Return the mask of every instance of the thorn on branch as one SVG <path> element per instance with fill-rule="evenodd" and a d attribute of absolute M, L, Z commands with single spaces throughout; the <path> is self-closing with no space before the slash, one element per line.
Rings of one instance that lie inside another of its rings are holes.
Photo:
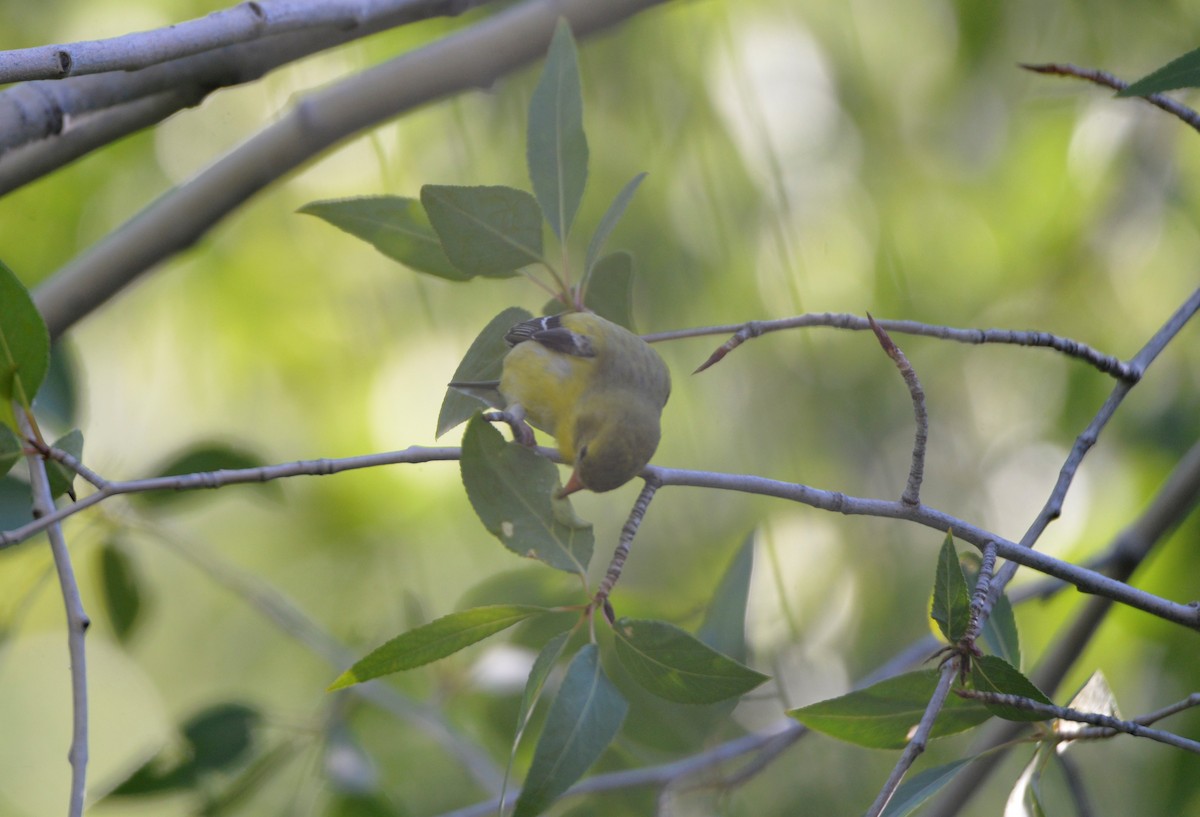
<path fill-rule="evenodd" d="M 761 323 L 752 321 L 747 323 L 740 329 L 727 341 L 715 350 L 706 361 L 693 371 L 693 374 L 697 374 L 709 368 L 721 360 L 729 353 L 748 340 L 761 336 L 764 332 Z"/>

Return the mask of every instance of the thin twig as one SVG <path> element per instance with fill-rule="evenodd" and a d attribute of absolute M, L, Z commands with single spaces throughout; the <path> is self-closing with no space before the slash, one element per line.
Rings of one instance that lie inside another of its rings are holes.
<path fill-rule="evenodd" d="M 971 602 L 969 623 L 963 640 L 972 644 L 979 636 L 985 621 L 984 613 L 987 608 L 993 576 L 996 557 L 996 543 L 988 541 L 984 546 L 982 560 Z"/>
<path fill-rule="evenodd" d="M 1077 730 L 1062 739 L 1066 740 L 1107 738 L 1119 733 L 1146 738 L 1200 755 L 1200 742 L 1167 732 L 1150 728 L 1139 722 L 1124 720 L 1108 715 L 1043 703 L 1022 696 L 969 689 L 960 689 L 955 692 L 962 697 L 1015 708 L 1068 721 L 1087 724 L 1101 728 L 1096 730 Z"/>
<path fill-rule="evenodd" d="M 1175 714 L 1200 705 L 1200 693 L 1193 693 L 1185 699 L 1133 719 L 1134 724 L 1148 725 Z"/>
<path fill-rule="evenodd" d="M 878 325 L 891 333 L 916 335 L 974 345 L 987 344 L 1002 344 L 1048 348 L 1085 362 L 1102 372 L 1122 380 L 1137 380 L 1141 371 L 1113 356 L 1104 354 L 1081 342 L 1043 332 L 949 327 L 904 320 L 877 320 Z M 733 334 L 731 338 L 714 352 L 695 372 L 700 372 L 714 364 L 745 341 L 772 332 L 798 328 L 823 327 L 860 331 L 870 330 L 870 321 L 858 315 L 846 313 L 811 313 L 782 319 L 675 330 L 644 335 L 643 339 L 650 343 L 713 335 Z"/>
<path fill-rule="evenodd" d="M 69 817 L 79 817 L 83 813 L 89 752 L 88 708 L 88 690 L 85 637 L 90 621 L 85 611 L 65 538 L 60 524 L 50 524 L 46 529 L 59 581 L 67 617 L 67 634 L 72 694 L 72 739 L 68 757 L 72 772 L 69 807 Z M 32 453 L 26 457 L 33 491 L 33 509 L 36 516 L 47 516 L 55 509 L 45 462 L 40 454 Z M 23 435 L 31 438 L 36 437 L 24 411 L 18 409 L 14 412 Z"/>
<path fill-rule="evenodd" d="M 1071 64 L 1021 64 L 1021 68 L 1042 74 L 1073 77 L 1086 80 L 1121 92 L 1128 87 L 1128 83 L 1105 71 L 1078 67 Z M 1194 129 L 1200 132 L 1200 113 L 1161 94 L 1152 94 L 1147 96 L 1138 97 L 1176 117 Z"/>
<path fill-rule="evenodd" d="M 615 620 L 609 601 L 609 597 L 621 574 L 632 544 L 652 500 L 659 487 L 657 480 L 652 476 L 645 478 L 645 483 L 626 520 L 617 546 L 605 575 L 601 582 L 592 602 L 592 610 L 601 609 L 611 624 Z"/>
<path fill-rule="evenodd" d="M 905 776 L 917 759 L 925 750 L 937 716 L 941 712 L 950 691 L 952 684 L 959 672 L 959 657 L 955 657 L 943 664 L 937 686 L 912 737 L 909 741 L 881 790 L 867 812 L 867 817 L 879 817 L 899 787 Z"/>
<path fill-rule="evenodd" d="M 915 421 L 914 443 L 909 474 L 905 489 L 901 497 L 903 502 L 912 505 L 920 505 L 920 489 L 923 478 L 925 455 L 928 438 L 928 418 L 924 392 L 918 377 L 904 353 L 892 340 L 885 329 L 868 313 L 867 319 L 881 346 L 895 364 L 902 376 L 909 390 L 913 406 Z"/>

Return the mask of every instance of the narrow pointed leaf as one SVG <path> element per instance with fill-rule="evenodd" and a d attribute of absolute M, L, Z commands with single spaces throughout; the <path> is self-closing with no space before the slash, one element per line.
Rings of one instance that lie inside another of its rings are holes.
<path fill-rule="evenodd" d="M 939 554 L 931 605 L 931 617 L 938 625 L 944 637 L 951 643 L 957 642 L 966 634 L 970 611 L 970 598 L 967 584 L 954 545 L 952 534 L 948 533 Z"/>
<path fill-rule="evenodd" d="M 120 547 L 110 542 L 104 544 L 100 551 L 101 573 L 104 605 L 118 640 L 124 643 L 128 640 L 138 623 L 142 607 L 142 595 L 136 568 L 126 552 Z"/>
<path fill-rule="evenodd" d="M 23 443 L 7 425 L 0 425 L 0 477 L 5 476 L 23 456 Z"/>
<path fill-rule="evenodd" d="M 746 661 L 745 623 L 756 536 L 751 532 L 745 538 L 723 575 L 721 581 L 707 607 L 704 619 L 697 633 L 697 637 L 708 646 L 740 662 Z"/>
<path fill-rule="evenodd" d="M 596 265 L 585 294 L 585 305 L 599 315 L 634 332 L 632 317 L 633 257 L 627 252 L 617 252 L 606 256 Z"/>
<path fill-rule="evenodd" d="M 1191 87 L 1200 87 L 1200 49 L 1196 49 L 1181 56 L 1132 83 L 1116 95 L 1120 97 L 1132 97 L 1145 96 L 1166 91 Z"/>
<path fill-rule="evenodd" d="M 527 131 L 527 162 L 533 190 L 547 221 L 561 241 L 565 241 L 580 203 L 587 179 L 588 147 L 582 120 L 582 97 L 576 46 L 569 25 L 561 17 L 552 40 L 540 80 L 531 97 Z"/>
<path fill-rule="evenodd" d="M 614 628 L 616 654 L 627 671 L 641 686 L 654 694 L 677 703 L 708 704 L 740 696 L 766 681 L 767 677 L 719 653 L 685 631 L 668 623 L 659 621 L 621 619 Z"/>
<path fill-rule="evenodd" d="M 519 555 L 537 559 L 557 569 L 584 575 L 592 554 L 594 539 L 591 526 L 575 519 L 562 510 L 568 500 L 555 500 L 553 496 L 560 486 L 556 465 L 520 444 L 505 442 L 501 433 L 477 414 L 470 422 L 464 434 L 460 466 L 464 486 L 471 504 L 486 528 L 508 548 Z"/>
<path fill-rule="evenodd" d="M 57 461 L 47 461 L 46 466 L 52 496 L 56 498 L 65 494 L 73 494 L 73 486 L 76 473 Z M 82 460 L 82 454 L 84 442 L 83 436 L 81 431 L 74 429 L 53 443 L 52 447 L 70 454 L 78 460 Z"/>
<path fill-rule="evenodd" d="M 882 812 L 880 817 L 907 817 L 940 791 L 955 778 L 960 771 L 976 759 L 975 756 L 957 760 L 947 764 L 925 770 L 907 779 L 897 790 Z"/>
<path fill-rule="evenodd" d="M 510 348 L 504 339 L 505 333 L 514 325 L 533 316 L 528 311 L 520 308 L 511 307 L 501 312 L 489 322 L 474 340 L 453 375 L 450 382 L 497 382 L 501 376 L 503 360 Z M 440 436 L 468 419 L 480 409 L 481 403 L 498 407 L 503 400 L 494 386 L 469 394 L 452 388 L 448 389 L 438 416 L 436 436 Z"/>
<path fill-rule="evenodd" d="M 561 657 L 571 635 L 571 631 L 564 631 L 547 642 L 535 660 L 527 680 L 519 710 L 516 734 L 519 739 L 540 696 L 547 680 L 557 661 Z"/>
<path fill-rule="evenodd" d="M 976 690 L 1019 696 L 1046 704 L 1053 704 L 1048 697 L 1021 673 L 998 656 L 986 655 L 972 661 L 971 681 Z M 1019 721 L 1042 721 L 1050 718 L 1046 715 L 1010 706 L 989 703 L 985 704 L 992 713 L 1006 720 Z"/>
<path fill-rule="evenodd" d="M 546 612 L 546 608 L 526 605 L 498 605 L 456 612 L 402 634 L 374 650 L 337 678 L 327 689 L 331 691 L 400 671 L 416 668 L 445 657 L 533 616 Z"/>
<path fill-rule="evenodd" d="M 12 413 L 13 400 L 28 410 L 46 374 L 49 364 L 49 333 L 27 290 L 18 278 L 4 263 L 0 261 L 0 422 L 15 430 L 15 419 Z"/>
<path fill-rule="evenodd" d="M 383 254 L 416 271 L 455 281 L 467 280 L 472 276 L 456 267 L 446 255 L 420 201 L 412 198 L 393 196 L 371 196 L 336 200 L 316 201 L 301 207 L 298 212 L 315 216 L 348 233 L 368 242 Z"/>
<path fill-rule="evenodd" d="M 911 732 L 920 721 L 938 682 L 938 671 L 925 670 L 900 675 L 839 697 L 789 711 L 788 715 L 813 729 L 838 739 L 869 748 L 900 749 L 906 745 Z M 991 714 L 982 704 L 951 695 L 935 722 L 931 737 L 939 737 L 967 730 L 990 718 Z"/>
<path fill-rule="evenodd" d="M 425 185 L 421 191 L 421 202 L 448 258 L 456 267 L 468 276 L 511 277 L 522 267 L 542 261 L 542 213 L 534 197 L 523 191 L 501 186 L 466 187 Z"/>
<path fill-rule="evenodd" d="M 643 172 L 637 175 L 622 188 L 608 208 L 601 220 L 588 246 L 585 258 L 585 271 L 587 275 L 591 275 L 593 269 L 608 238 L 616 226 L 641 182 L 647 174 Z"/>
<path fill-rule="evenodd" d="M 1000 594 L 982 628 L 982 635 L 986 644 L 992 653 L 1019 669 L 1021 665 L 1021 659 L 1019 635 L 1012 606 L 1006 594 Z"/>
<path fill-rule="evenodd" d="M 629 706 L 602 671 L 596 645 L 588 644 L 583 647 L 571 662 L 549 712 L 522 791 L 516 803 L 514 817 L 535 817 L 583 775 L 608 746 L 619 729 Z"/>

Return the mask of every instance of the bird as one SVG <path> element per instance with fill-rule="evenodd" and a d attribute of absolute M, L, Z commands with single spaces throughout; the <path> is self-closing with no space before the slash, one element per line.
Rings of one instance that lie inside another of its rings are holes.
<path fill-rule="evenodd" d="M 518 425 L 524 421 L 554 436 L 563 459 L 574 466 L 570 479 L 558 494 L 560 498 L 584 489 L 599 493 L 614 490 L 634 478 L 654 455 L 661 437 L 661 415 L 670 393 L 670 374 L 661 357 L 640 336 L 596 314 L 584 310 L 525 320 L 510 328 L 504 338 L 511 348 L 504 358 L 498 388 L 505 401 L 507 417 L 519 439 Z M 532 432 L 523 442 L 532 443 Z"/>

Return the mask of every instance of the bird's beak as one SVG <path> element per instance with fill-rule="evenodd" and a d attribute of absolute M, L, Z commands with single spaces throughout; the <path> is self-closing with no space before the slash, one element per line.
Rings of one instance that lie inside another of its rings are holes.
<path fill-rule="evenodd" d="M 556 497 L 560 499 L 567 497 L 569 495 L 585 488 L 579 477 L 577 469 L 572 472 L 569 482 L 557 493 Z"/>

